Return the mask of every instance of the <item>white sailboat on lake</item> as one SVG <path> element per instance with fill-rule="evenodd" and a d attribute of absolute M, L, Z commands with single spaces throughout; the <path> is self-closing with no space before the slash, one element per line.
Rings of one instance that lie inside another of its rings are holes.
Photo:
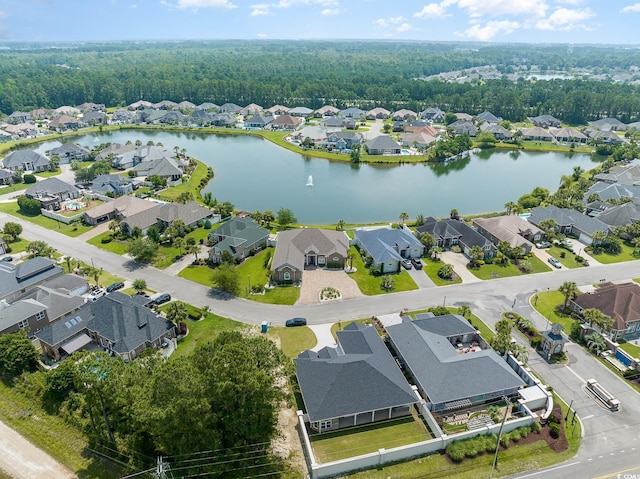
<path fill-rule="evenodd" d="M 313 185 L 313 179 L 312 175 L 309 175 L 307 181 L 306 186 L 308 187 L 312 187 Z"/>

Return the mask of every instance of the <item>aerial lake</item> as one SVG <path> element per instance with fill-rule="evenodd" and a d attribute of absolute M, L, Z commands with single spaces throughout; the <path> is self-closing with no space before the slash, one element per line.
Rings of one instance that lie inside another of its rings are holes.
<path fill-rule="evenodd" d="M 445 217 L 454 207 L 462 214 L 476 214 L 503 210 L 505 202 L 514 201 L 538 185 L 554 192 L 559 185 L 561 176 L 572 172 L 575 165 L 587 170 L 596 166 L 599 158 L 595 156 L 554 152 L 482 151 L 446 164 L 405 164 L 401 165 L 363 164 L 357 165 L 301 156 L 260 138 L 241 135 L 220 135 L 159 131 L 123 130 L 79 137 L 69 140 L 91 148 L 100 143 L 135 141 L 161 143 L 170 150 L 176 146 L 213 168 L 214 178 L 202 192 L 211 191 L 219 201 L 230 201 L 238 209 L 249 211 L 291 209 L 300 222 L 310 224 L 330 224 L 342 219 L 349 223 L 367 223 L 398 220 L 399 214 L 406 211 L 412 219 L 419 215 Z M 44 152 L 59 145 L 60 141 L 52 140 L 38 145 L 37 151 Z M 309 175 L 313 177 L 313 186 L 306 186 Z"/>

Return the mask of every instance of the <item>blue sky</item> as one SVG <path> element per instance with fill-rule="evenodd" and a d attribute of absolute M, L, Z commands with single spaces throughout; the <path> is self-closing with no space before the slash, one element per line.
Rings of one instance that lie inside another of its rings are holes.
<path fill-rule="evenodd" d="M 441 0 L 434 1 L 393 0 L 0 0 L 0 39 L 11 40 L 73 41 L 78 40 L 215 39 L 384 39 L 454 41 L 475 40 L 498 42 L 558 43 L 640 43 L 636 28 L 640 21 L 640 2 L 632 0 Z"/>

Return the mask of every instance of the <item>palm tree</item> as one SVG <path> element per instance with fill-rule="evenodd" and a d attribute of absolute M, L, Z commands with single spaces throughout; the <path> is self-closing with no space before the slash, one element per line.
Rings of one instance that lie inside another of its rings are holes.
<path fill-rule="evenodd" d="M 142 292 L 142 291 L 146 290 L 147 286 L 147 282 L 143 279 L 135 279 L 132 284 L 133 289 L 138 293 Z"/>
<path fill-rule="evenodd" d="M 506 203 L 505 204 L 504 206 L 506 210 L 506 214 L 508 215 L 512 214 L 517 207 L 518 206 L 517 203 L 513 202 L 514 201 L 510 201 Z"/>
<path fill-rule="evenodd" d="M 468 315 L 470 315 L 471 311 L 470 307 L 467 305 L 462 305 L 458 308 L 457 313 L 460 315 L 466 318 L 467 318 Z"/>
<path fill-rule="evenodd" d="M 336 228 L 337 231 L 343 231 L 346 223 L 345 222 L 343 219 L 339 219 L 337 223 Z"/>
<path fill-rule="evenodd" d="M 598 355 L 602 352 L 607 349 L 606 343 L 603 336 L 595 332 L 585 336 L 587 347 L 597 355 Z"/>
<path fill-rule="evenodd" d="M 526 346 L 518 344 L 511 344 L 510 350 L 513 355 L 516 359 L 524 364 L 528 363 L 528 350 Z"/>
<path fill-rule="evenodd" d="M 459 219 L 459 214 L 458 210 L 454 208 L 450 212 L 450 218 L 453 219 Z"/>
<path fill-rule="evenodd" d="M 265 210 L 263 213 L 263 221 L 267 224 L 265 225 L 269 228 L 271 224 L 271 222 L 275 220 L 275 215 L 272 210 Z"/>
<path fill-rule="evenodd" d="M 600 328 L 600 330 L 606 332 L 612 327 L 613 323 L 613 319 L 599 310 L 595 308 L 590 308 L 582 311 L 582 315 L 585 320 L 589 322 L 590 328 L 594 324 Z"/>
<path fill-rule="evenodd" d="M 415 224 L 417 226 L 423 225 L 425 220 L 424 215 L 420 214 L 416 215 Z"/>
<path fill-rule="evenodd" d="M 435 246 L 431 247 L 430 252 L 432 259 L 437 262 L 440 260 L 439 255 L 443 252 L 443 248 L 439 246 Z"/>
<path fill-rule="evenodd" d="M 409 217 L 408 213 L 403 211 L 403 212 L 400 213 L 399 218 L 402 224 L 404 225 L 405 223 L 409 218 Z"/>
<path fill-rule="evenodd" d="M 566 281 L 557 289 L 564 297 L 563 311 L 566 311 L 570 300 L 578 296 L 580 292 L 578 288 L 576 283 L 571 281 Z"/>
<path fill-rule="evenodd" d="M 479 246 L 477 245 L 472 247 L 469 251 L 469 255 L 471 259 L 472 266 L 474 267 L 478 266 L 479 261 L 483 259 L 484 257 L 484 250 Z"/>
<path fill-rule="evenodd" d="M 194 244 L 189 246 L 188 245 L 187 253 L 189 254 L 193 254 L 195 258 L 195 262 L 198 262 L 198 253 L 200 252 L 200 248 L 198 245 Z"/>
<path fill-rule="evenodd" d="M 169 304 L 165 312 L 167 318 L 175 323 L 177 329 L 179 330 L 179 325 L 181 321 L 185 321 L 188 317 L 188 312 L 185 304 L 179 301 L 175 301 Z"/>
<path fill-rule="evenodd" d="M 116 232 L 119 228 L 120 227 L 118 222 L 115 220 L 113 220 L 109 223 L 108 228 L 111 231 L 115 234 Z"/>
<path fill-rule="evenodd" d="M 607 234 L 603 231 L 597 231 L 593 233 L 592 238 L 592 245 L 594 246 L 598 246 L 603 244 L 606 240 Z"/>
<path fill-rule="evenodd" d="M 182 248 L 183 248 L 185 244 L 185 240 L 183 238 L 179 237 L 178 237 L 174 239 L 173 244 L 179 251 L 179 256 L 182 256 Z"/>

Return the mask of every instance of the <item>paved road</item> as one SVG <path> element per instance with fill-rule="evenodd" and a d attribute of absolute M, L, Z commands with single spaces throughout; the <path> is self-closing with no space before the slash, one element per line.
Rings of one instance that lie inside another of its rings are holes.
<path fill-rule="evenodd" d="M 77 477 L 50 456 L 32 444 L 11 428 L 0 422 L 0 450 L 3 452 L 0 455 L 0 469 L 17 479 L 69 479 Z"/>
<path fill-rule="evenodd" d="M 639 276 L 640 260 L 612 265 L 601 265 L 571 270 L 564 268 L 554 272 L 476 282 L 386 295 L 350 299 L 322 304 L 288 306 L 268 305 L 225 296 L 212 290 L 148 266 L 142 267 L 119 256 L 27 222 L 22 222 L 24 228 L 23 237 L 30 240 L 43 239 L 60 252 L 81 259 L 127 279 L 144 278 L 153 290 L 170 292 L 174 297 L 198 306 L 208 304 L 216 314 L 255 325 L 265 320 L 280 326 L 291 316 L 303 316 L 313 325 L 399 312 L 405 308 L 418 309 L 443 304 L 450 306 L 471 305 L 480 317 L 492 326 L 499 319 L 501 312 L 514 309 L 533 319 L 539 329 L 546 328 L 546 319 L 534 311 L 529 304 L 529 299 L 534 290 L 555 289 L 565 281 L 574 281 L 578 284 L 593 284 L 603 280 L 623 280 Z M 570 361 L 568 365 L 550 366 L 532 353 L 530 364 L 561 396 L 569 401 L 574 400 L 574 407 L 583 420 L 585 436 L 580 452 L 575 458 L 544 473 L 545 477 L 558 477 L 570 474 L 574 477 L 594 477 L 640 466 L 640 461 L 636 448 L 640 450 L 640 396 L 577 345 L 571 343 L 568 348 Z M 620 399 L 623 405 L 622 410 L 614 414 L 600 408 L 582 390 L 584 381 L 594 376 L 606 388 Z M 0 222 L 15 218 L 0 214 Z M 517 476 L 528 477 L 538 472 Z"/>

